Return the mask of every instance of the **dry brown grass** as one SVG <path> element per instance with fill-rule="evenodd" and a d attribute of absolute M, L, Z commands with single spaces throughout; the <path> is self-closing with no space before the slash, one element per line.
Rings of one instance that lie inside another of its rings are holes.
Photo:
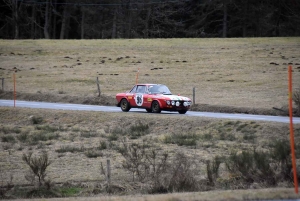
<path fill-rule="evenodd" d="M 177 193 L 158 195 L 146 195 L 124 196 L 106 196 L 86 197 L 76 198 L 76 200 L 81 201 L 87 201 L 85 200 L 94 201 L 158 201 L 156 200 L 163 201 L 186 201 L 195 200 L 199 201 L 203 200 L 208 201 L 233 200 L 237 201 L 242 200 L 255 200 L 294 199 L 299 199 L 299 195 L 295 194 L 293 189 L 281 188 L 274 189 L 262 189 L 256 190 L 254 189 L 250 191 L 248 190 L 240 190 L 216 191 L 205 192 L 189 193 Z M 42 199 L 48 201 L 48 200 L 53 201 L 71 201 L 75 198 L 57 198 L 55 199 Z M 25 201 L 28 199 L 23 199 Z"/>
<path fill-rule="evenodd" d="M 192 86 L 197 88 L 196 103 L 224 106 L 246 107 L 260 109 L 285 106 L 287 101 L 287 67 L 290 62 L 294 64 L 294 87 L 300 86 L 300 77 L 299 38 L 255 38 L 251 39 L 166 39 L 144 40 L 68 40 L 61 41 L 29 40 L 0 41 L 0 77 L 6 78 L 5 90 L 13 90 L 12 71 L 15 66 L 18 70 L 17 75 L 17 92 L 27 93 L 71 96 L 73 98 L 64 101 L 74 101 L 74 97 L 95 97 L 97 93 L 95 78 L 100 77 L 102 93 L 113 98 L 116 93 L 130 89 L 135 82 L 136 70 L 140 68 L 139 82 L 165 83 L 175 93 L 192 97 Z M 130 142 L 139 142 L 143 140 L 167 151 L 172 155 L 178 152 L 182 152 L 189 156 L 197 159 L 200 170 L 198 177 L 205 179 L 205 161 L 217 155 L 227 155 L 233 151 L 251 150 L 255 147 L 260 150 L 267 150 L 274 139 L 288 139 L 288 125 L 281 123 L 219 120 L 200 117 L 188 117 L 175 115 L 132 113 L 113 113 L 74 111 L 64 111 L 35 109 L 9 108 L 1 107 L 0 112 L 0 181 L 9 181 L 10 175 L 14 176 L 13 183 L 19 185 L 29 184 L 24 177 L 28 170 L 22 159 L 22 154 L 30 151 L 39 152 L 46 149 L 53 163 L 49 166 L 48 177 L 56 183 L 72 182 L 92 190 L 94 185 L 102 185 L 106 180 L 100 172 L 100 164 L 110 157 L 112 165 L 112 180 L 127 189 L 129 193 L 136 192 L 143 188 L 143 184 L 133 184 L 130 175 L 122 167 L 122 157 L 115 149 L 106 149 L 101 151 L 103 157 L 89 158 L 84 151 L 59 153 L 55 151 L 66 147 L 83 147 L 85 151 L 98 148 L 101 141 L 108 142 L 114 128 L 128 128 L 138 122 L 150 124 L 150 133 Z M 227 191 L 148 196 L 109 197 L 102 200 L 188 200 L 199 199 L 211 200 L 230 199 L 252 199 L 293 198 L 292 189 L 272 190 L 248 191 L 231 192 Z M 41 126 L 49 126 L 57 129 L 54 133 L 58 138 L 30 144 L 22 142 L 18 138 L 21 134 L 38 135 L 40 131 L 32 122 L 32 117 L 40 117 L 44 120 Z M 194 147 L 181 146 L 164 143 L 165 137 L 180 133 L 189 133 L 201 136 Z M 300 125 L 295 125 L 296 141 L 300 141 Z M 15 138 L 14 142 L 2 138 L 9 135 Z M 280 184 L 279 187 L 291 187 L 291 184 Z M 52 98 L 47 95 L 43 97 L 45 101 Z M 115 144 L 119 143 L 123 137 L 119 137 Z M 137 185 L 138 190 L 132 188 Z"/>
<path fill-rule="evenodd" d="M 168 85 L 173 92 L 192 97 L 192 86 L 197 88 L 196 103 L 215 105 L 261 108 L 281 107 L 287 105 L 287 67 L 289 63 L 293 63 L 294 69 L 294 87 L 300 87 L 300 38 L 265 38 L 225 39 L 192 39 L 106 40 L 17 40 L 0 40 L 0 77 L 6 77 L 6 90 L 12 90 L 12 67 L 20 69 L 17 74 L 17 91 L 27 93 L 43 93 L 62 94 L 78 96 L 93 96 L 97 95 L 95 80 L 98 75 L 100 80 L 102 92 L 107 95 L 114 97 L 116 93 L 128 90 L 135 84 L 135 78 L 138 67 L 140 69 L 139 82 L 148 83 L 162 83 Z"/>
<path fill-rule="evenodd" d="M 22 154 L 32 150 L 35 154 L 44 150 L 48 152 L 50 160 L 53 162 L 49 167 L 47 174 L 52 181 L 56 183 L 72 182 L 91 189 L 97 184 L 102 185 L 105 181 L 105 177 L 100 172 L 100 162 L 105 163 L 107 158 L 111 158 L 112 168 L 112 182 L 125 187 L 128 193 L 139 191 L 132 189 L 132 185 L 141 185 L 139 188 L 143 189 L 142 184 L 133 184 L 130 176 L 122 166 L 123 157 L 114 149 L 106 149 L 101 151 L 101 156 L 97 158 L 90 158 L 85 155 L 85 150 L 92 149 L 96 149 L 100 146 L 100 141 L 110 142 L 109 137 L 115 128 L 125 129 L 139 122 L 149 125 L 149 133 L 137 139 L 130 139 L 127 135 L 128 143 L 145 141 L 149 145 L 154 145 L 165 151 L 169 152 L 171 156 L 178 152 L 182 152 L 188 156 L 194 158 L 197 162 L 201 171 L 196 176 L 200 178 L 206 178 L 205 167 L 205 161 L 209 160 L 218 155 L 227 156 L 233 151 L 252 150 L 254 147 L 260 150 L 268 150 L 271 142 L 277 139 L 288 139 L 288 125 L 281 123 L 270 123 L 247 121 L 241 121 L 219 120 L 199 117 L 191 118 L 185 116 L 156 114 L 146 115 L 142 113 L 116 113 L 64 111 L 38 109 L 8 108 L 2 107 L 0 110 L 0 137 L 11 135 L 16 139 L 16 142 L 2 142 L 0 146 L 0 174 L 2 181 L 9 181 L 10 175 L 14 176 L 13 183 L 19 185 L 30 184 L 24 179 L 24 175 L 28 172 L 28 168 L 22 160 Z M 188 133 L 202 136 L 197 142 L 197 146 L 179 146 L 175 144 L 165 144 L 164 140 L 169 134 Z M 31 144 L 27 142 L 22 142 L 19 138 L 22 134 L 37 135 L 40 130 L 50 128 L 54 128 L 54 133 L 58 135 L 56 138 Z M 64 147 L 74 147 L 79 148 L 84 147 L 84 151 L 60 153 L 56 151 Z M 39 117 L 44 121 L 40 124 L 32 124 L 32 117 Z M 300 126 L 295 124 L 296 136 L 296 141 L 298 141 L 300 136 Z M 119 134 L 118 139 L 112 143 L 116 144 L 120 144 L 124 136 Z M 251 134 L 252 138 L 244 138 L 247 134 Z M 212 135 L 209 139 L 204 136 L 207 134 Z M 285 186 L 290 186 L 291 184 L 281 184 Z"/>

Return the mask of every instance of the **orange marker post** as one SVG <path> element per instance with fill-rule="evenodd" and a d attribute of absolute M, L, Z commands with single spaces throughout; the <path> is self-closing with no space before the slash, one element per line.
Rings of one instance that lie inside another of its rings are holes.
<path fill-rule="evenodd" d="M 16 105 L 16 80 L 15 71 L 13 74 L 14 88 L 14 108 Z"/>
<path fill-rule="evenodd" d="M 289 107 L 290 125 L 290 141 L 291 147 L 292 159 L 292 163 L 293 173 L 294 181 L 295 193 L 298 194 L 298 186 L 297 171 L 296 162 L 294 142 L 293 122 L 293 117 L 292 100 L 292 66 L 289 66 L 288 68 L 289 86 Z"/>
<path fill-rule="evenodd" d="M 139 67 L 136 75 L 136 84 L 138 84 L 138 79 L 139 71 Z"/>

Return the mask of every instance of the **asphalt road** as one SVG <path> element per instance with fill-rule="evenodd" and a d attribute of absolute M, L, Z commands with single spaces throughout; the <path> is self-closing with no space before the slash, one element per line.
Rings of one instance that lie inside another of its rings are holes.
<path fill-rule="evenodd" d="M 122 112 L 119 107 L 111 106 L 105 106 L 87 105 L 79 104 L 57 103 L 42 102 L 22 101 L 16 101 L 16 107 L 31 108 L 57 109 L 60 110 L 78 110 L 91 111 L 114 112 Z M 242 120 L 265 121 L 289 123 L 289 117 L 277 116 L 256 115 L 244 114 L 217 113 L 209 112 L 202 112 L 188 111 L 184 116 L 191 116 L 215 118 L 229 119 Z M 5 107 L 14 107 L 14 100 L 0 100 L 0 106 Z M 128 112 L 136 112 L 145 113 L 145 115 L 150 115 L 152 114 L 146 113 L 145 109 L 132 109 Z M 171 115 L 183 115 L 176 112 L 164 112 L 163 110 L 162 115 L 166 114 Z M 293 117 L 293 124 L 300 124 L 300 118 Z"/>

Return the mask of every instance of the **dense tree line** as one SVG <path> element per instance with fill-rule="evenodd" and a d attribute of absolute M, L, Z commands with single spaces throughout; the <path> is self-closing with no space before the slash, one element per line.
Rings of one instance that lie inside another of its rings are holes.
<path fill-rule="evenodd" d="M 95 39 L 118 38 L 167 38 L 206 37 L 254 37 L 287 36 L 300 36 L 300 4 L 299 0 L 187 0 L 0 0 L 0 38 L 7 39 L 35 39 L 39 38 L 54 39 Z"/>

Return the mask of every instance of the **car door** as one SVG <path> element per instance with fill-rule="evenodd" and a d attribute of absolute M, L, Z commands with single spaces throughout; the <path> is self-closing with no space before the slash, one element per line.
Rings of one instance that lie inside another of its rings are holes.
<path fill-rule="evenodd" d="M 144 102 L 144 98 L 146 90 L 146 86 L 144 85 L 137 85 L 136 94 L 135 92 L 134 101 L 134 105 L 137 107 L 143 107 Z"/>

